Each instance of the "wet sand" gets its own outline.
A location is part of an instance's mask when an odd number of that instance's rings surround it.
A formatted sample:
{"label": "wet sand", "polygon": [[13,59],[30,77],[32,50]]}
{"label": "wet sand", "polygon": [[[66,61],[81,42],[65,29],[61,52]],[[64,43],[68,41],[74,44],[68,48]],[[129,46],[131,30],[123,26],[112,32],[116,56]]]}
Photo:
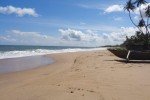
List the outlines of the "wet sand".
{"label": "wet sand", "polygon": [[42,66],[48,65],[54,62],[52,58],[48,57],[45,55],[40,55],[38,56],[32,56],[24,57],[14,58],[0,59],[0,74],[6,73],[10,73],[14,72],[27,70],[36,68]]}
{"label": "wet sand", "polygon": [[47,55],[53,58],[56,62],[50,65],[26,71],[0,75],[0,100],[150,100],[150,62],[132,62],[127,64],[120,59],[116,57],[108,51],[94,51],[90,52],[67,53]]}

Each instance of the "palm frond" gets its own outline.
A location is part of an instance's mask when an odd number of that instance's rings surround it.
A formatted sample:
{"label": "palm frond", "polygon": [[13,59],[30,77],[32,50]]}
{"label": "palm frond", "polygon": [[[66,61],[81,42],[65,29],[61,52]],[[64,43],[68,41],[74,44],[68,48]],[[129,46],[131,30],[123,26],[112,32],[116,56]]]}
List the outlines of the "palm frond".
{"label": "palm frond", "polygon": [[136,8],[135,7],[132,2],[132,0],[129,0],[126,4],[124,8],[124,9],[128,11],[132,11]]}
{"label": "palm frond", "polygon": [[144,27],[145,26],[145,22],[142,18],[139,22],[138,26],[140,27]]}
{"label": "palm frond", "polygon": [[150,17],[150,5],[148,5],[148,7],[144,10],[146,10],[145,13],[146,16],[149,17]]}
{"label": "palm frond", "polygon": [[136,4],[137,6],[138,7],[143,4],[146,4],[148,2],[145,0],[137,0],[132,4]]}

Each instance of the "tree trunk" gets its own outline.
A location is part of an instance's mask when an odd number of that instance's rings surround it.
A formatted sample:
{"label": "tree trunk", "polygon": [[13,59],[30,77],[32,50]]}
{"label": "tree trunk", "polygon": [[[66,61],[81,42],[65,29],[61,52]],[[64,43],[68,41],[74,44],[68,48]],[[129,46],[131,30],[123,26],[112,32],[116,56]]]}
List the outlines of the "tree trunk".
{"label": "tree trunk", "polygon": [[129,17],[134,26],[136,26],[139,30],[139,31],[143,33],[143,32],[133,21],[131,16],[131,12],[129,10]]}

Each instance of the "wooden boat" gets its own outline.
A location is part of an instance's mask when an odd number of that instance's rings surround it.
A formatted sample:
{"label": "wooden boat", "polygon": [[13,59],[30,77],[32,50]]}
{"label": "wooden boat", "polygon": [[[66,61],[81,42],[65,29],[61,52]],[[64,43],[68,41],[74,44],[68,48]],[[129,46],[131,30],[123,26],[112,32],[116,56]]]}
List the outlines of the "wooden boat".
{"label": "wooden boat", "polygon": [[[130,54],[128,58],[130,60],[150,60],[150,50],[141,51],[137,51],[131,50]],[[123,49],[119,49],[109,48],[108,50],[116,56],[123,59],[127,59],[128,51],[129,50]]]}

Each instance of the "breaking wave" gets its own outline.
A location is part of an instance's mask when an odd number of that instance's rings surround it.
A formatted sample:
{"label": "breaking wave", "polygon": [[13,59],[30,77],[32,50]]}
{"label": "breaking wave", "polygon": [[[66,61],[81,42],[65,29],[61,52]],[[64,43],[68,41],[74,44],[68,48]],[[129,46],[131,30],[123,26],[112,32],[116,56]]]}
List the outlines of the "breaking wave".
{"label": "breaking wave", "polygon": [[90,49],[92,48],[88,49],[75,48],[73,49],[64,49],[56,50],[42,49],[29,50],[21,51],[16,51],[18,50],[14,51],[4,51],[0,52],[0,59],[12,58],[23,57],[29,56],[44,55],[48,54],[61,53],[73,52],[86,51],[101,50],[106,50],[106,48],[94,48]]}

